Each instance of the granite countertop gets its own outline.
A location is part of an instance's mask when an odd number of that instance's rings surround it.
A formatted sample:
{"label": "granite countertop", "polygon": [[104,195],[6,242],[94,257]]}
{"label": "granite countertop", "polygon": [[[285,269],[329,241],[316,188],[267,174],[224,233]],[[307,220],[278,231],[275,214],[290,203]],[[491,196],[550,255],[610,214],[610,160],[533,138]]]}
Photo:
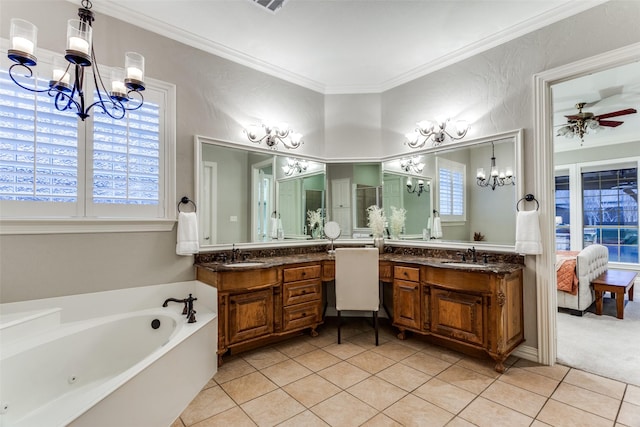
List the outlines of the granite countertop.
{"label": "granite countertop", "polygon": [[[508,274],[524,267],[520,264],[501,262],[489,262],[485,264],[481,261],[474,263],[445,258],[428,257],[413,255],[384,253],[380,255],[380,260],[423,266],[452,269],[465,271],[488,272],[502,274]],[[336,259],[335,257],[325,252],[315,252],[317,253],[296,254],[284,256],[278,256],[255,258],[250,258],[243,261],[229,262],[212,262],[196,263],[196,266],[215,272],[234,271],[241,271],[270,268],[310,262],[317,262]]]}

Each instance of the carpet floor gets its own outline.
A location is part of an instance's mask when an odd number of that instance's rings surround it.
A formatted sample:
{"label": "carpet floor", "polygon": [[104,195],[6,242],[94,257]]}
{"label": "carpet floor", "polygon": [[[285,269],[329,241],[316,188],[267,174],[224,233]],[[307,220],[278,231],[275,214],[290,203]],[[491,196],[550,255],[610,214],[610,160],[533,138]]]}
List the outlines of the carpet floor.
{"label": "carpet floor", "polygon": [[624,319],[616,319],[616,301],[605,297],[604,302],[603,315],[597,316],[593,304],[582,317],[560,312],[557,316],[557,363],[584,370],[596,374],[640,386],[640,301],[631,301],[625,300]]}

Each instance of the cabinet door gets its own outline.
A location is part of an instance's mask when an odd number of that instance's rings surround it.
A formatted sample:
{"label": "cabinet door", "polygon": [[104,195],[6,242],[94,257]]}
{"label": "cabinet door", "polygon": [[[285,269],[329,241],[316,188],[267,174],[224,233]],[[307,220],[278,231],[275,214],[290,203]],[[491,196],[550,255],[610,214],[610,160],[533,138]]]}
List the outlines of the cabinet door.
{"label": "cabinet door", "polygon": [[468,342],[475,344],[482,345],[484,336],[483,325],[483,299],[481,295],[470,294],[459,292],[450,291],[442,289],[431,288],[432,315],[431,324],[432,332],[436,334]]}
{"label": "cabinet door", "polygon": [[394,324],[420,330],[421,325],[420,312],[420,283],[401,280],[394,280],[393,287],[393,316]]}
{"label": "cabinet door", "polygon": [[229,343],[231,344],[269,334],[273,332],[274,324],[274,307],[273,292],[271,288],[266,290],[234,295],[230,295],[229,300],[229,316],[228,320],[229,330]]}

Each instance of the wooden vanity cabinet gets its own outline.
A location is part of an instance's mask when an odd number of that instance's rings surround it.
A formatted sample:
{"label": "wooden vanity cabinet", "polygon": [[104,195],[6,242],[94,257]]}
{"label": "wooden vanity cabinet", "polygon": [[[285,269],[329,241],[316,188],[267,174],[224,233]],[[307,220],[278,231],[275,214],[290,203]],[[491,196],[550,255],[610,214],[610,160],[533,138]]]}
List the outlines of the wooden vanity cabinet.
{"label": "wooden vanity cabinet", "polygon": [[[406,330],[439,338],[442,343],[450,342],[455,345],[485,351],[496,361],[495,370],[504,373],[504,361],[513,350],[524,340],[523,295],[522,270],[518,269],[511,273],[496,273],[488,271],[471,271],[423,266],[420,271],[418,284],[413,273],[403,268],[394,272],[394,313],[393,324],[401,330],[397,337],[404,340]],[[411,280],[406,280],[408,274]]]}
{"label": "wooden vanity cabinet", "polygon": [[322,323],[322,284],[321,280],[322,263],[293,264],[281,267],[213,271],[204,267],[196,266],[196,279],[218,288],[218,363],[222,365],[222,356],[233,351],[240,351],[268,343],[309,328],[312,336],[317,336],[316,327]]}

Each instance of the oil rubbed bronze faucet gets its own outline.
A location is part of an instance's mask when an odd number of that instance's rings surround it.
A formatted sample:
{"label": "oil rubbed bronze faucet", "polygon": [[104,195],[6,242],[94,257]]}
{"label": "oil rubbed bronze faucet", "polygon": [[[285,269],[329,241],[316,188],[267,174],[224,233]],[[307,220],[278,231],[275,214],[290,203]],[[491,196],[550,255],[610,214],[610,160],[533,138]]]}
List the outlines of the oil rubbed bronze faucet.
{"label": "oil rubbed bronze faucet", "polygon": [[196,319],[195,314],[196,312],[193,307],[193,302],[198,299],[194,297],[190,293],[188,297],[184,299],[167,298],[162,305],[162,307],[167,307],[169,302],[175,302],[185,304],[183,309],[182,314],[187,316],[188,323],[195,323]]}
{"label": "oil rubbed bronze faucet", "polygon": [[472,260],[472,262],[476,263],[477,262],[477,258],[476,251],[475,247],[472,247],[467,250],[468,253],[471,254]]}

